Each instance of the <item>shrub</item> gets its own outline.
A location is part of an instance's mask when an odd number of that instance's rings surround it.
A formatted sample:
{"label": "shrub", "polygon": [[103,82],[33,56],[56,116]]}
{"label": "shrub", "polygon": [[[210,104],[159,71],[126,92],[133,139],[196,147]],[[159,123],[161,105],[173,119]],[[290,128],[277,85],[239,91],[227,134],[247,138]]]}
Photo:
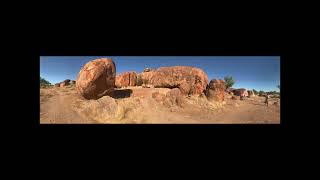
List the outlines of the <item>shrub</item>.
{"label": "shrub", "polygon": [[232,76],[228,76],[224,77],[226,88],[227,89],[231,87],[235,84],[235,81]]}
{"label": "shrub", "polygon": [[138,75],[136,82],[137,87],[138,86],[141,86],[143,83],[141,76],[142,75]]}
{"label": "shrub", "polygon": [[253,90],[254,94],[258,94],[258,90],[257,92],[254,88]]}
{"label": "shrub", "polygon": [[40,76],[40,87],[48,87],[52,86],[51,83]]}

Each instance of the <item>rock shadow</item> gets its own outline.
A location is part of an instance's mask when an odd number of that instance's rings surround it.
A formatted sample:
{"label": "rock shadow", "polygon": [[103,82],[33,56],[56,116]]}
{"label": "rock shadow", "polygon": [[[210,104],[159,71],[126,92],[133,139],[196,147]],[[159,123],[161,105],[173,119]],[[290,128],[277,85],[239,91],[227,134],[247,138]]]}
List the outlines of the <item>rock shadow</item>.
{"label": "rock shadow", "polygon": [[116,99],[123,98],[129,98],[131,95],[133,91],[130,89],[120,89],[118,90],[114,90],[112,97]]}

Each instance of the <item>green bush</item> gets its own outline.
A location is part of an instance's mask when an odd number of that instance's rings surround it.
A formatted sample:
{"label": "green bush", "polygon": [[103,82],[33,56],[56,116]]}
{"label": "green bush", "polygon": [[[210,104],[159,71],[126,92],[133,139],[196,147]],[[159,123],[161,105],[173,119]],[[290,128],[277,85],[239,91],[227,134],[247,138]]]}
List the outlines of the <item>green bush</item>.
{"label": "green bush", "polygon": [[258,94],[258,90],[257,92],[254,88],[253,90],[254,94]]}
{"label": "green bush", "polygon": [[40,87],[48,87],[52,86],[51,83],[40,76]]}
{"label": "green bush", "polygon": [[227,89],[231,87],[235,84],[235,81],[232,76],[228,76],[224,77],[226,88]]}

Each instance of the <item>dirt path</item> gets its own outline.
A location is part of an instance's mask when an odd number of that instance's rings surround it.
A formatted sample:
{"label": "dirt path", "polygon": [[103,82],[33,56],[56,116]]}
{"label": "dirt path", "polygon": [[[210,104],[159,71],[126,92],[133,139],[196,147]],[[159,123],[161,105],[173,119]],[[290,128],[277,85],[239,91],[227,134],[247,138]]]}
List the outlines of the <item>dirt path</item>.
{"label": "dirt path", "polygon": [[59,124],[80,123],[96,123],[98,122],[88,120],[83,118],[76,113],[71,107],[72,103],[76,102],[77,97],[74,91],[69,90],[65,88],[61,88],[59,89],[57,88],[53,96],[46,101],[41,104],[40,112],[41,122],[42,123],[46,124],[50,123]]}
{"label": "dirt path", "polygon": [[280,123],[280,110],[278,106],[273,105],[267,106],[262,102],[261,103],[259,98],[257,101],[253,101],[249,99],[250,100],[240,101],[238,103],[239,107],[236,107],[230,104],[227,104],[225,108],[223,113],[218,114],[214,119],[215,119],[215,123],[240,123],[238,124],[247,123],[249,124],[254,123],[264,123],[262,124],[269,123],[273,123],[277,124]]}

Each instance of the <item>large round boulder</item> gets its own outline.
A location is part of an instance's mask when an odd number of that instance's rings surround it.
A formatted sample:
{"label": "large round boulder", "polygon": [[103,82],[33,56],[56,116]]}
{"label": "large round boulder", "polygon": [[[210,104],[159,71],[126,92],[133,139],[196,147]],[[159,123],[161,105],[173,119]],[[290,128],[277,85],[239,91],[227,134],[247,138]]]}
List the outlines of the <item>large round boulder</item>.
{"label": "large round boulder", "polygon": [[76,88],[78,93],[82,96],[87,99],[97,99],[105,95],[112,95],[113,91],[114,91],[116,72],[116,68],[115,64],[112,60],[111,58],[103,58],[99,59],[93,60],[84,65],[84,66],[80,71],[77,78],[76,83]]}

